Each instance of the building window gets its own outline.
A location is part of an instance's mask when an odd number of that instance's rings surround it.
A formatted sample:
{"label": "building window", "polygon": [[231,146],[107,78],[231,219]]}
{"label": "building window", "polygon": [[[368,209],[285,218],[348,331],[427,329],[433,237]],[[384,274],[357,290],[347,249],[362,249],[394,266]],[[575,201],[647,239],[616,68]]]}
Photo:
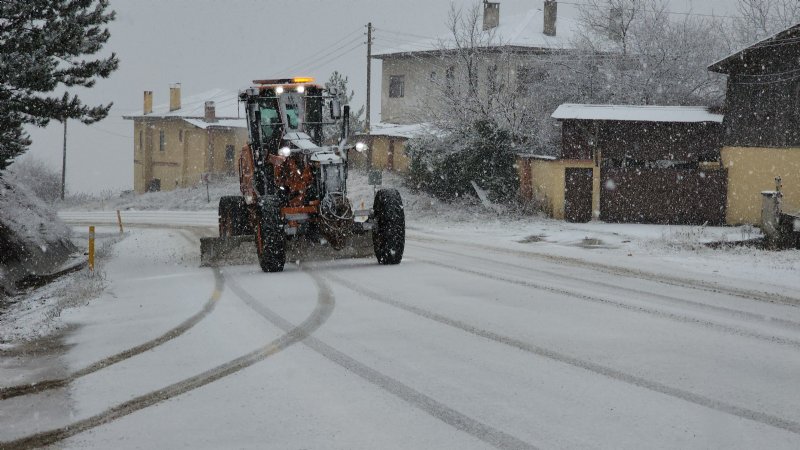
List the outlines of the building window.
{"label": "building window", "polygon": [[159,133],[159,151],[163,152],[165,151],[166,143],[166,136],[164,130],[160,130]]}
{"label": "building window", "polygon": [[142,150],[143,146],[143,131],[141,130],[139,130],[138,139],[138,149],[141,150]]}
{"label": "building window", "polygon": [[183,142],[183,131],[181,128],[179,131],[179,142]]}
{"label": "building window", "polygon": [[389,98],[400,98],[404,97],[404,75],[390,75],[389,92]]}

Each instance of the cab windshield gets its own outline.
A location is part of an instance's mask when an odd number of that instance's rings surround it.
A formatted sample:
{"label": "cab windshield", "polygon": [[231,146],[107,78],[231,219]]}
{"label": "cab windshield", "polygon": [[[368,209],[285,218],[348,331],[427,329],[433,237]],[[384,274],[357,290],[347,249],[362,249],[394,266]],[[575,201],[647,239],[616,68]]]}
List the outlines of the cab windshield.
{"label": "cab windshield", "polygon": [[266,137],[272,136],[275,131],[279,128],[280,124],[280,120],[278,112],[275,108],[268,107],[264,108],[260,108],[261,126],[262,135]]}
{"label": "cab windshield", "polygon": [[288,127],[295,130],[298,129],[299,123],[299,115],[297,105],[293,104],[286,104],[287,125]]}

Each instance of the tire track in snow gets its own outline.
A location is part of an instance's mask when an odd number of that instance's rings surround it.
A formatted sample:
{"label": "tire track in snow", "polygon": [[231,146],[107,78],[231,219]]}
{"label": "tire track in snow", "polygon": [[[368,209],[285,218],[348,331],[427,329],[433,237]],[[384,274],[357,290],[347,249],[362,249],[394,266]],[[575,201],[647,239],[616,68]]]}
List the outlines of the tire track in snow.
{"label": "tire track in snow", "polygon": [[800,423],[773,415],[717,400],[634,375],[606,366],[571,356],[521,340],[483,329],[449,317],[408,304],[357,285],[325,271],[322,276],[332,281],[368,298],[442,324],[453,327],[473,335],[516,348],[525,352],[581,369],[615,380],[672,397],[714,410],[784,430],[796,434],[800,434]]}
{"label": "tire track in snow", "polygon": [[[506,449],[535,449],[536,447],[513,436],[470,417],[416,390],[411,387],[360,362],[315,337],[311,336],[301,342],[306,346],[325,358],[374,385],[392,394],[419,409],[449,425],[497,448]],[[229,280],[229,288],[255,311],[271,323],[284,330],[290,329],[293,325],[288,321],[263,304],[259,302],[240,287],[233,280]],[[309,272],[319,283],[323,282],[319,273]]]}
{"label": "tire track in snow", "polygon": [[529,266],[525,266],[484,257],[416,244],[412,245],[430,252],[478,260],[495,264],[539,273],[567,280],[579,281],[589,285],[596,285],[649,297],[661,299],[669,302],[697,308],[715,312],[720,312],[728,315],[766,324],[779,324],[791,328],[800,329],[800,323],[779,317],[767,316],[737,309],[714,305],[638,289],[626,287],[618,284],[607,283],[597,280],[588,280],[580,277]]}
{"label": "tire track in snow", "polygon": [[459,246],[532,259],[538,259],[557,264],[583,268],[619,276],[635,278],[671,285],[727,295],[770,303],[779,303],[794,306],[800,306],[800,298],[786,296],[775,293],[769,293],[721,286],[715,283],[664,275],[588,261],[583,259],[535,252],[511,249],[467,242],[462,242],[445,239],[406,235],[407,240],[425,243],[427,242]]}
{"label": "tire track in snow", "polygon": [[[160,336],[139,345],[102,359],[88,366],[74,372],[63,378],[43,380],[36,382],[6,387],[0,387],[0,400],[38,393],[45,391],[64,387],[77,379],[98,371],[112,365],[153,349],[180,336],[192,328],[205,318],[214,310],[224,288],[224,280],[219,270],[215,268],[213,271],[215,284],[211,295],[204,305],[202,309],[175,327],[169,330]],[[193,243],[193,241],[181,233],[177,233],[182,237]]]}
{"label": "tire track in snow", "polygon": [[566,296],[582,301],[607,305],[630,311],[677,322],[696,325],[730,334],[751,338],[777,344],[784,345],[800,349],[800,340],[769,335],[742,328],[684,315],[659,310],[643,306],[639,306],[605,298],[584,294],[566,289],[551,286],[470,269],[423,258],[415,258],[416,261],[426,264],[451,270],[478,276],[496,281],[500,281]]}
{"label": "tire track in snow", "polygon": [[[49,445],[110,422],[135,412],[201,387],[249,367],[307,338],[329,318],[335,306],[335,301],[331,290],[320,277],[313,277],[318,290],[317,305],[311,314],[299,325],[289,327],[283,335],[260,348],[247,354],[194,376],[132,399],[98,414],[63,427],[38,433],[8,442],[0,442],[0,449],[29,449]],[[237,286],[237,291],[244,292]]]}

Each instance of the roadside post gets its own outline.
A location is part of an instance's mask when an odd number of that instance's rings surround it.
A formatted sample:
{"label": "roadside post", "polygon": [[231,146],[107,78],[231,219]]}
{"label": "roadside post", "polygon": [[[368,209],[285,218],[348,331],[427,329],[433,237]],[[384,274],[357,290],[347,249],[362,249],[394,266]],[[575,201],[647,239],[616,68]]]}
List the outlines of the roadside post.
{"label": "roadside post", "polygon": [[119,228],[120,235],[124,234],[123,223],[122,223],[120,210],[116,210]]}
{"label": "roadside post", "polygon": [[204,173],[200,176],[202,177],[202,181],[205,183],[207,192],[207,202],[210,203],[209,183],[209,173]]}
{"label": "roadside post", "polygon": [[89,226],[89,234],[88,261],[89,269],[92,274],[94,273],[95,251],[95,226]]}
{"label": "roadside post", "polygon": [[377,186],[382,185],[382,171],[378,170],[371,170],[368,174],[368,184],[373,186],[373,195],[377,190]]}

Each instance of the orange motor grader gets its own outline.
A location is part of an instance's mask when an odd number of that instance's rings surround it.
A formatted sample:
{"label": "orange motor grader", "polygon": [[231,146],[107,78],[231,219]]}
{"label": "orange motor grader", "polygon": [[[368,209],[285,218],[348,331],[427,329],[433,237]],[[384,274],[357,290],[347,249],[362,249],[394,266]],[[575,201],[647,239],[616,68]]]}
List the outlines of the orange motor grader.
{"label": "orange motor grader", "polygon": [[[240,93],[239,100],[245,107],[248,129],[248,144],[243,147],[239,161],[240,196],[221,197],[219,205],[219,238],[206,238],[201,244],[201,265],[217,265],[243,241],[254,241],[259,263],[264,272],[283,271],[288,252],[298,252],[291,255],[291,260],[301,259],[310,252],[297,249],[312,249],[362,256],[351,251],[371,237],[372,251],[380,264],[398,264],[402,259],[405,240],[405,217],[400,193],[394,189],[381,189],[376,192],[372,209],[355,210],[347,196],[348,152],[366,150],[364,143],[349,145],[349,106],[342,108],[339,93],[329,92],[309,78],[254,80],[254,86]],[[335,128],[339,127],[338,143],[327,145],[323,130]]]}

